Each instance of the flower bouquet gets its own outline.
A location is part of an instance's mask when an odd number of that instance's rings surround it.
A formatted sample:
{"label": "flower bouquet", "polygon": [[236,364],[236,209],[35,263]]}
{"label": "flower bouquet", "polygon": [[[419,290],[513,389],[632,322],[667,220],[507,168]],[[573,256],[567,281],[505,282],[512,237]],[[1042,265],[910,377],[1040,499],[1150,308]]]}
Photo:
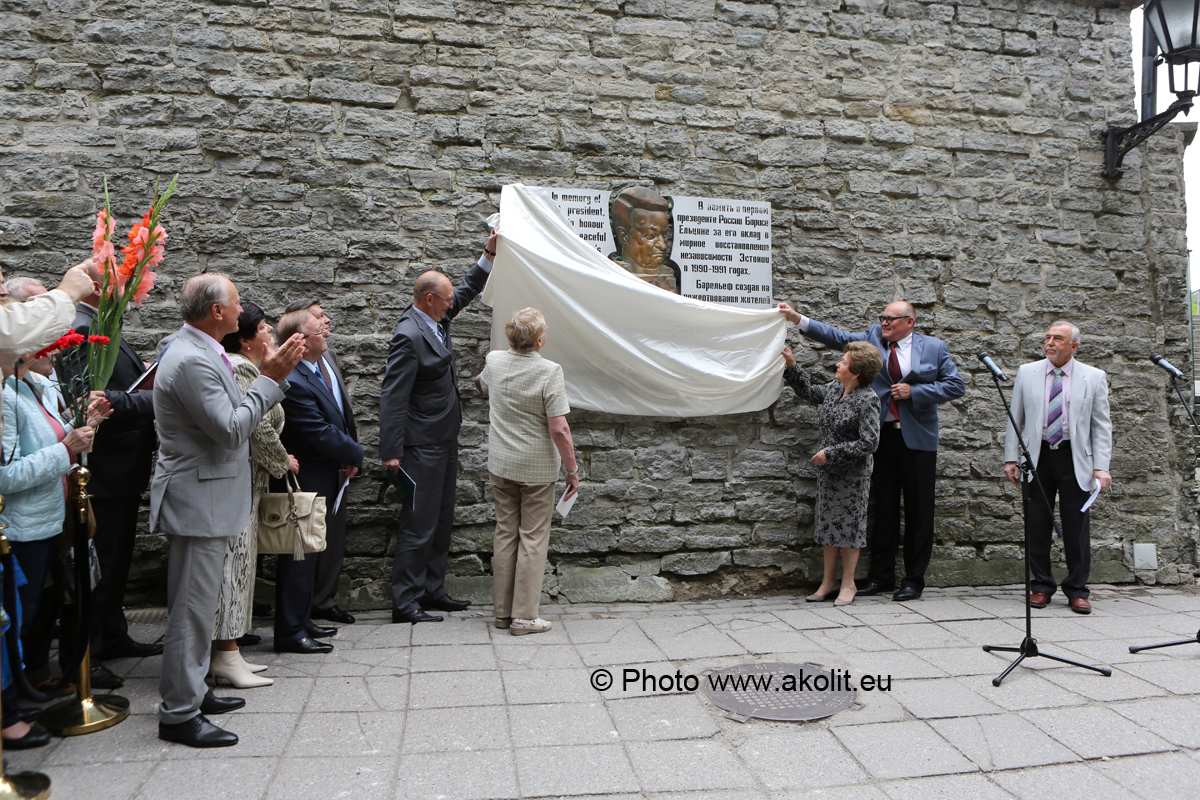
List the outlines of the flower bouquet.
{"label": "flower bouquet", "polygon": [[92,332],[99,335],[89,337],[87,344],[87,372],[92,390],[105,391],[112,375],[120,345],[124,313],[130,300],[139,306],[153,288],[157,274],[149,268],[158,266],[163,257],[167,233],[159,223],[163,209],[176,187],[179,177],[177,172],[164,192],[160,193],[157,181],[151,207],[127,234],[129,244],[122,247],[123,260],[118,264],[112,239],[116,226],[110,207],[107,178],[104,182],[105,207],[97,214],[97,223],[93,236],[93,262],[101,277],[100,299]]}
{"label": "flower bouquet", "polygon": [[[92,385],[88,365],[81,372],[67,371],[60,383],[63,401],[69,411],[73,427],[79,428],[88,423],[90,406],[89,398]],[[84,336],[73,329],[53,343],[35,354],[34,360],[40,360],[62,351],[65,358],[69,358],[83,345],[103,347],[110,343],[110,337],[99,335]]]}

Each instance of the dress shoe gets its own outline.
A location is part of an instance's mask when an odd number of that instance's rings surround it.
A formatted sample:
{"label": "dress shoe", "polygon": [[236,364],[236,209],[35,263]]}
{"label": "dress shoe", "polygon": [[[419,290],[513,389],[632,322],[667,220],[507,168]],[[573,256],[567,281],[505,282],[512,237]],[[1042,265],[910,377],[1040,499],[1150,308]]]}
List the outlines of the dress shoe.
{"label": "dress shoe", "polygon": [[19,709],[18,716],[21,721],[32,724],[40,715],[43,711],[43,707],[34,706]]}
{"label": "dress shoe", "polygon": [[922,594],[922,590],[916,587],[908,585],[903,585],[892,595],[892,601],[901,602],[913,600],[920,598]]}
{"label": "dress shoe", "polygon": [[834,590],[827,593],[817,593],[810,595],[805,598],[806,602],[825,602],[836,599],[839,593],[839,590]]}
{"label": "dress shoe", "polygon": [[126,641],[106,648],[97,656],[100,661],[118,658],[136,658],[152,656],[161,654],[164,648],[162,643],[143,643],[128,639]]}
{"label": "dress shoe", "polygon": [[[264,687],[272,685],[274,679],[257,676],[249,670],[237,650],[228,651],[214,648],[211,653],[209,674],[213,677],[216,686],[222,679],[237,689]],[[206,710],[204,713],[213,713]]]}
{"label": "dress shoe", "polygon": [[885,586],[875,579],[868,579],[866,582],[857,588],[857,596],[873,596],[893,591],[893,589]]}
{"label": "dress shoe", "polygon": [[[39,692],[44,693],[53,688],[59,682],[55,679],[49,678],[36,682],[33,688]],[[67,683],[58,693],[59,698],[75,694],[76,690],[74,683]]]}
{"label": "dress shoe", "polygon": [[337,634],[337,627],[328,626],[320,626],[310,623],[306,630],[309,637],[316,639],[329,638]]}
{"label": "dress shoe", "polygon": [[466,610],[471,604],[471,601],[454,599],[446,595],[439,598],[423,598],[418,601],[420,608],[426,610],[437,610],[449,612]]}
{"label": "dress shoe", "polygon": [[258,664],[247,662],[242,654],[241,650],[238,650],[238,655],[246,669],[252,673],[260,673],[266,671],[269,667],[266,665]]}
{"label": "dress shoe", "polygon": [[3,737],[3,746],[5,750],[16,750],[36,748],[44,746],[51,741],[51,734],[40,726],[30,725],[29,729],[24,736],[15,738]]}
{"label": "dress shoe", "polygon": [[202,713],[198,715],[182,723],[174,724],[159,723],[159,738],[165,741],[178,743],[197,748],[233,746],[239,742],[236,734],[222,729],[209,722]]}
{"label": "dress shoe", "polygon": [[849,598],[843,598],[841,593],[836,593],[837,597],[834,601],[834,605],[839,607],[851,605],[854,601],[857,591],[855,590],[850,593]]}
{"label": "dress shoe", "polygon": [[354,616],[340,609],[336,604],[328,608],[322,609],[313,609],[310,615],[310,619],[321,619],[344,624],[353,624],[356,620]]}
{"label": "dress shoe", "polygon": [[121,688],[124,684],[124,679],[102,665],[97,664],[91,667],[90,680],[92,687],[107,690],[113,690]]}
{"label": "dress shoe", "polygon": [[323,654],[331,652],[334,649],[331,643],[317,641],[308,636],[306,636],[298,640],[291,642],[275,642],[275,648],[276,652],[283,652],[305,654]]}
{"label": "dress shoe", "polygon": [[239,648],[242,647],[252,646],[261,643],[262,639],[260,635],[248,632],[235,640]]}
{"label": "dress shoe", "polygon": [[494,627],[498,629],[507,629],[511,626],[512,617],[496,617],[494,620]]}
{"label": "dress shoe", "polygon": [[410,623],[414,624],[422,622],[438,622],[443,621],[443,616],[431,615],[418,608],[415,609],[405,610],[392,609],[392,623]]}
{"label": "dress shoe", "polygon": [[1034,608],[1045,608],[1048,604],[1050,600],[1050,596],[1048,593],[1040,592],[1032,592],[1029,597],[1029,605]]}
{"label": "dress shoe", "polygon": [[200,713],[206,715],[216,715],[239,709],[245,706],[245,699],[236,697],[216,697],[212,690],[208,690],[203,698],[199,708]]}
{"label": "dress shoe", "polygon": [[1076,598],[1071,598],[1069,602],[1070,608],[1075,612],[1081,614],[1091,614],[1091,605],[1087,598],[1078,597]]}

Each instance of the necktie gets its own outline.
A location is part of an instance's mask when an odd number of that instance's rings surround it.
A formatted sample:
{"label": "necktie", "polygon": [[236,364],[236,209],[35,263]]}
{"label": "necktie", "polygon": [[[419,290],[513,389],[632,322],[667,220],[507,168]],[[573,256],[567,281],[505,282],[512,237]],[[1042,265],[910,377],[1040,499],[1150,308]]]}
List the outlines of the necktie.
{"label": "necktie", "polygon": [[323,357],[318,359],[318,363],[320,374],[325,384],[332,392],[334,386],[324,359]]}
{"label": "necktie", "polygon": [[1053,370],[1055,377],[1049,395],[1047,416],[1046,441],[1052,446],[1056,446],[1063,440],[1063,409],[1062,382],[1063,370],[1058,367]]}
{"label": "necktie", "polygon": [[[898,358],[898,351],[899,347],[898,343],[892,342],[888,362],[888,373],[893,384],[899,383],[903,377],[901,371]],[[890,395],[889,412],[891,417],[897,420],[899,419],[898,410],[898,400],[894,395]]]}
{"label": "necktie", "polygon": [[444,346],[447,344],[445,332],[444,332],[440,323],[435,323],[434,330],[439,340]]}

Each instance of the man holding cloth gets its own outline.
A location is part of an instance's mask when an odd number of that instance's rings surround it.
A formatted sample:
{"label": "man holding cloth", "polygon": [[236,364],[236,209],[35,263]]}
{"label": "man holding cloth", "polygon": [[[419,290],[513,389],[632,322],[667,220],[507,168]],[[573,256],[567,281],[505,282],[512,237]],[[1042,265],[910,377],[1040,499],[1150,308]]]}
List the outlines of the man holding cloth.
{"label": "man holding cloth", "polygon": [[160,440],[159,456],[151,484],[150,530],[165,532],[169,545],[168,582],[168,611],[160,685],[159,738],[200,748],[236,745],[239,737],[209,723],[204,714],[222,713],[245,705],[237,698],[217,699],[206,687],[214,623],[229,537],[245,529],[251,507],[251,466],[248,441],[265,413],[284,397],[287,386],[283,381],[304,354],[303,336],[294,336],[261,362],[260,373],[243,398],[220,340],[237,329],[241,308],[238,291],[227,276],[209,272],[187,280],[180,293],[179,303],[185,323],[160,360],[153,391],[154,409]]}
{"label": "man holding cloth", "polygon": [[963,396],[966,387],[942,340],[915,333],[915,310],[909,302],[896,301],[886,307],[877,324],[864,332],[850,333],[800,315],[784,302],[777,309],[806,336],[840,352],[849,341],[868,341],[880,349],[885,364],[871,385],[881,400],[881,431],[872,474],[872,486],[876,496],[875,524],[869,538],[870,566],[868,581],[856,593],[868,597],[895,589],[895,561],[901,540],[900,511],[902,497],[905,517],[904,556],[905,575],[892,600],[905,601],[920,598],[925,585],[924,575],[931,559],[934,536],[935,484],[938,441],[938,404]]}
{"label": "man holding cloth", "polygon": [[[1021,366],[1014,382],[1011,411],[1020,428],[1044,493],[1025,483],[1029,557],[1031,574],[1030,606],[1044,608],[1057,588],[1050,565],[1054,497],[1059,499],[1064,554],[1069,572],[1060,585],[1072,610],[1083,615],[1091,613],[1087,583],[1090,570],[1090,512],[1082,510],[1095,484],[1104,490],[1113,483],[1109,470],[1112,448],[1112,428],[1105,372],[1073,360],[1081,338],[1079,328],[1068,322],[1054,322],[1046,332],[1044,343],[1045,359]],[[1014,484],[1021,479],[1018,466],[1019,446],[1012,424],[1008,423],[1005,440],[1005,474]]]}
{"label": "man holding cloth", "polygon": [[447,596],[444,585],[454,510],[458,468],[457,437],[461,427],[461,414],[449,322],[483,289],[490,273],[499,235],[493,229],[477,264],[468,273],[456,291],[444,273],[427,271],[415,281],[413,303],[402,313],[392,338],[380,401],[380,454],[384,467],[394,474],[402,466],[415,483],[421,501],[415,510],[410,503],[403,508],[395,549],[392,582],[393,599],[392,622],[430,622],[444,619],[426,610],[465,610],[471,603]]}

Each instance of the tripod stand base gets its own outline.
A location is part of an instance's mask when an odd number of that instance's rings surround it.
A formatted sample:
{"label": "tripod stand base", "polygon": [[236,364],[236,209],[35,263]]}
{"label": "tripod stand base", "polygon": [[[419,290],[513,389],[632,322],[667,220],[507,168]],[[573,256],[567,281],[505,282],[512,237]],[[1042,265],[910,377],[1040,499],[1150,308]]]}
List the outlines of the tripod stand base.
{"label": "tripod stand base", "polygon": [[47,776],[41,773],[28,771],[3,776],[0,780],[0,800],[44,800],[50,796],[51,781]]}
{"label": "tripod stand base", "polygon": [[1040,652],[1037,645],[1036,639],[1026,636],[1019,647],[983,645],[982,649],[986,652],[1010,652],[1019,653],[1018,657],[998,676],[992,680],[993,686],[999,687],[1004,679],[1010,673],[1027,658],[1041,657],[1090,670],[1097,672],[1106,677],[1111,676],[1112,672],[1109,668],[1093,666]]}
{"label": "tripod stand base", "polygon": [[1196,643],[1200,644],[1200,630],[1194,638],[1143,646],[1129,646],[1129,653],[1137,653],[1141,651]]}
{"label": "tripod stand base", "polygon": [[110,694],[103,694],[84,699],[70,698],[62,701],[46,709],[38,719],[40,725],[55,735],[64,736],[87,734],[113,726],[125,719],[130,714],[130,702],[125,698]]}

